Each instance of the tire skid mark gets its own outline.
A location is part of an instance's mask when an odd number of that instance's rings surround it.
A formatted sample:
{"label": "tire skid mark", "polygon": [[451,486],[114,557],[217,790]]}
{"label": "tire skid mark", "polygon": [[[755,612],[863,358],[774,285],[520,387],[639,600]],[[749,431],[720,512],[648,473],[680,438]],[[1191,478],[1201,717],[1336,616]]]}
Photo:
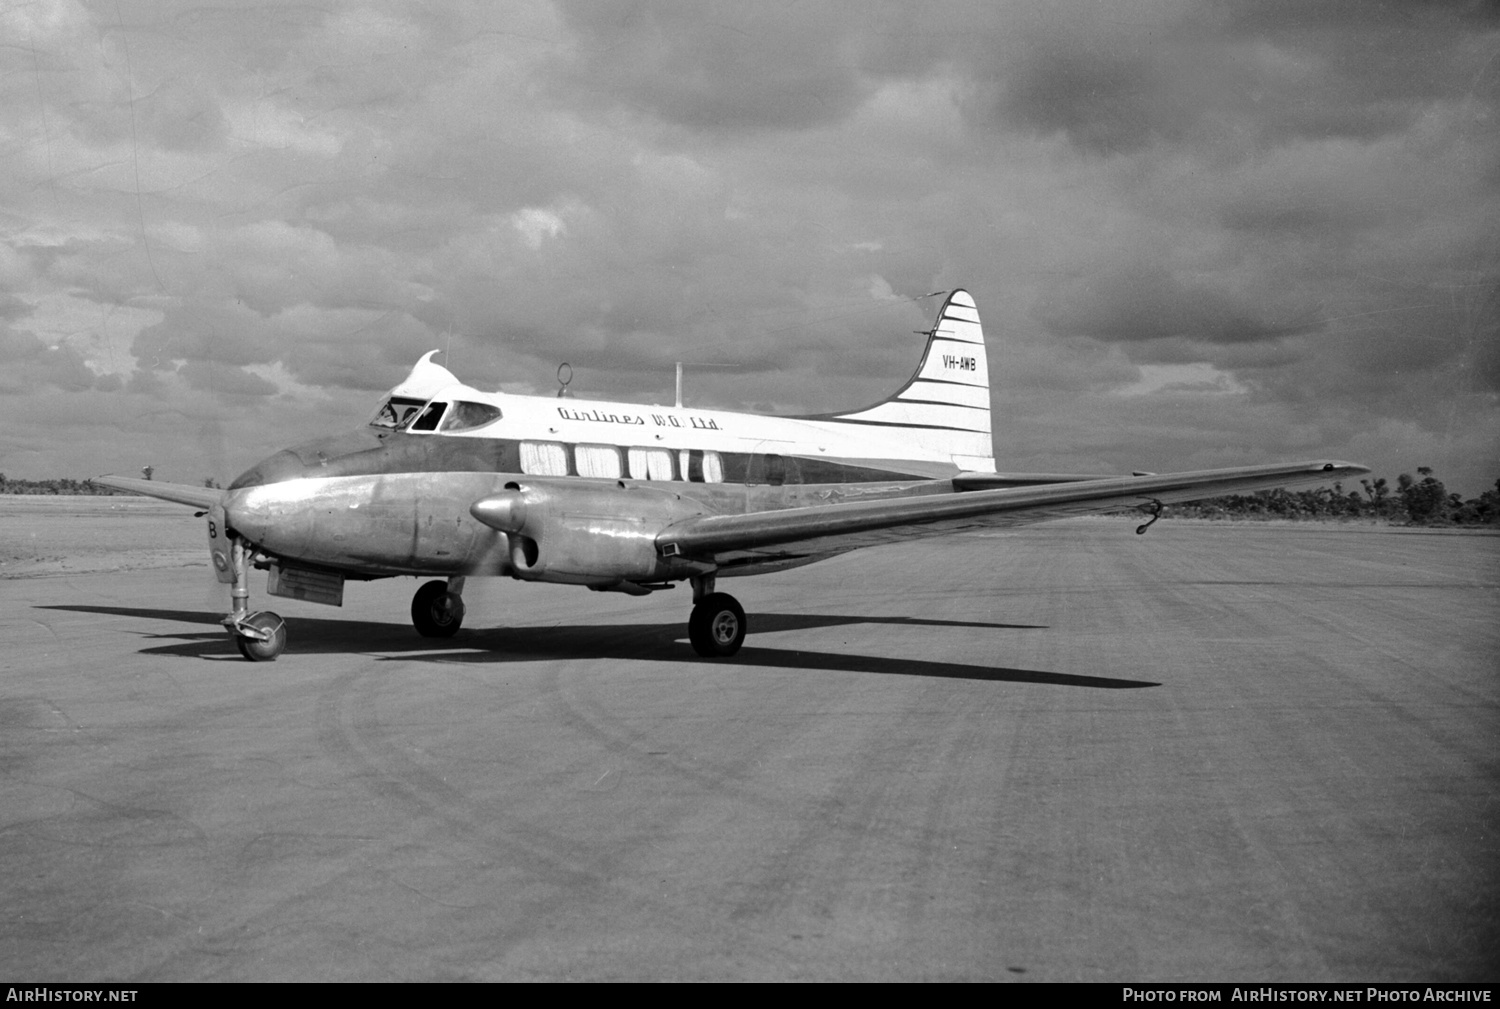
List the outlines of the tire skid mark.
{"label": "tire skid mark", "polygon": [[[380,854],[390,855],[411,844],[456,842],[487,859],[506,864],[528,895],[517,898],[509,916],[487,937],[487,959],[499,961],[546,929],[548,922],[578,916],[605,901],[627,901],[664,930],[680,925],[681,907],[629,881],[617,879],[613,869],[647,843],[598,849],[539,825],[514,804],[501,807],[475,800],[420,764],[390,740],[391,734],[380,722],[376,706],[382,677],[351,672],[340,677],[319,699],[317,716],[319,746],[346,765],[364,789],[411,816],[411,826],[379,843]],[[556,719],[567,707],[558,700],[558,667],[553,663],[542,678],[540,694],[529,694],[528,703],[541,699],[549,720]],[[422,890],[393,876],[393,882],[417,893]],[[749,935],[742,955],[754,959]]]}

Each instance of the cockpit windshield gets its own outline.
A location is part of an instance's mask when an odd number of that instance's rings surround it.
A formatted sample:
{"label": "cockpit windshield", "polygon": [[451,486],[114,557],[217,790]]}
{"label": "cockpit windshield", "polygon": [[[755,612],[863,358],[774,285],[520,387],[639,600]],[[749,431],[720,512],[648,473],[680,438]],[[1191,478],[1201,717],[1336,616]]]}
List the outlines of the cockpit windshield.
{"label": "cockpit windshield", "polygon": [[434,401],[428,405],[416,419],[408,427],[408,431],[435,431],[447,405],[446,403]]}
{"label": "cockpit windshield", "polygon": [[382,405],[370,422],[371,426],[389,430],[403,430],[417,418],[426,404],[424,400],[393,396]]}
{"label": "cockpit windshield", "polygon": [[371,426],[387,430],[417,432],[453,432],[470,430],[487,425],[502,418],[502,410],[494,405],[459,400],[449,403],[441,401],[428,402],[410,397],[393,396],[384,402],[370,422]]}

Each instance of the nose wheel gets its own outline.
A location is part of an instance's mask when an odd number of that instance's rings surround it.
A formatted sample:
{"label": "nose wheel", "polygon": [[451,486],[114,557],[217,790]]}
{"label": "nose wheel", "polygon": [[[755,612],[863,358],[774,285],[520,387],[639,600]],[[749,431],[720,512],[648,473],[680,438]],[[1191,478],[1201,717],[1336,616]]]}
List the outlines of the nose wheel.
{"label": "nose wheel", "polygon": [[465,612],[465,607],[461,597],[463,578],[454,578],[449,581],[430,581],[421,586],[414,595],[411,606],[412,621],[419,634],[425,637],[445,638],[453,636],[460,628]]}
{"label": "nose wheel", "polygon": [[240,653],[249,661],[272,661],[284,650],[287,638],[285,622],[278,614],[260,610],[234,622],[230,629]]}

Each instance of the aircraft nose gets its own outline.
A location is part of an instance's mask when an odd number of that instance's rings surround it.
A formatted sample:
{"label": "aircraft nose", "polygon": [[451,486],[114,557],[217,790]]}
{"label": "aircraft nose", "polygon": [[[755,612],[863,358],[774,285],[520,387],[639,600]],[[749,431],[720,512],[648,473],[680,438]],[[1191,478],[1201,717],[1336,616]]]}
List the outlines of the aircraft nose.
{"label": "aircraft nose", "polygon": [[234,489],[226,494],[223,504],[226,525],[237,534],[253,542],[260,543],[273,526],[268,509],[255,502],[249,488]]}
{"label": "aircraft nose", "polygon": [[302,556],[312,539],[314,515],[294,485],[279,482],[261,486],[246,487],[228,492],[224,502],[226,526],[238,535],[261,548],[283,556]]}

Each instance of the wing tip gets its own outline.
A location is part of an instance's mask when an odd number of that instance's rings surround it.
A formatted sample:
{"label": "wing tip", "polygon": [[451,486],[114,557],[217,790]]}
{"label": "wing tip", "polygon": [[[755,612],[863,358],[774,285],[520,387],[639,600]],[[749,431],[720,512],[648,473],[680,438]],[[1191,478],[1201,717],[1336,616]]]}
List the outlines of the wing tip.
{"label": "wing tip", "polygon": [[1362,464],[1341,460],[1326,460],[1312,464],[1321,471],[1327,473],[1335,473],[1341,476],[1351,476],[1365,474],[1371,472],[1371,468]]}

